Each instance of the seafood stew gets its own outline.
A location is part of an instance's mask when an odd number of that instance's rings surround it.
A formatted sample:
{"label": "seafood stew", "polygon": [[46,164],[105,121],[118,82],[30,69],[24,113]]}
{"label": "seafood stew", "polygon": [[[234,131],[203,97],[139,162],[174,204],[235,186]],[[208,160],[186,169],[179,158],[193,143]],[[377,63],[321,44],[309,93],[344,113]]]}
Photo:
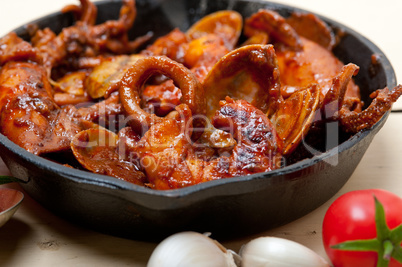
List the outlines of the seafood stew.
{"label": "seafood stew", "polygon": [[[62,216],[105,232],[112,232],[120,235],[137,237],[147,228],[155,234],[194,225],[210,232],[214,227],[229,232],[237,225],[253,225],[254,229],[270,227],[295,219],[318,206],[330,197],[347,181],[376,132],[380,129],[386,119],[386,115],[369,130],[360,131],[356,134],[348,133],[341,137],[341,144],[327,151],[317,149],[313,158],[305,158],[305,153],[297,149],[290,153],[295,157],[294,163],[271,171],[227,179],[221,179],[174,190],[155,190],[107,176],[84,172],[56,164],[27,152],[11,143],[2,136],[2,157],[14,175],[23,178],[28,178],[28,183],[23,185],[28,192],[43,205]],[[362,99],[368,98],[369,94],[379,88],[395,86],[395,79],[386,57],[372,44],[356,33],[340,24],[329,21],[332,29],[342,29],[347,33],[334,49],[334,53],[345,62],[354,62],[361,68],[354,80],[359,87]],[[275,9],[281,14],[290,14],[289,10],[300,11],[289,7],[257,1],[236,1],[236,6],[229,6],[247,18],[262,8]],[[218,3],[209,3],[207,9],[200,9],[197,4],[190,1],[184,1],[181,7],[190,10],[198,10],[202,15],[196,14],[186,23],[175,24],[166,16],[162,16],[161,20],[171,21],[163,26],[176,25],[169,30],[191,24],[208,14],[225,9],[225,0]],[[141,21],[147,20],[139,14],[150,12],[163,13],[170,1],[164,1],[144,6],[144,2],[137,1],[138,10],[137,15]],[[362,59],[371,61],[371,54],[379,55],[381,59],[376,76],[371,76],[366,73]],[[105,2],[98,5],[99,14],[110,13],[111,5],[118,14],[120,7],[117,3]],[[51,154],[51,159],[66,160],[71,154]],[[316,89],[310,88],[307,93],[299,94],[297,99],[318,93]],[[357,46],[362,47],[363,54],[352,49]],[[314,139],[306,141],[306,137],[303,142],[314,145]],[[131,41],[137,36],[144,36],[147,31],[131,37]],[[111,102],[115,97],[116,91],[108,97]],[[230,144],[232,138],[227,138],[223,145]],[[287,213],[277,208],[287,206]],[[163,112],[154,115],[160,117],[166,117]],[[246,37],[242,35],[240,41],[246,41]],[[317,124],[310,131],[319,129]],[[211,79],[219,80],[214,74]],[[100,23],[110,17],[103,17]],[[52,19],[61,15],[55,14]],[[159,82],[156,78],[151,82]],[[111,127],[106,121],[105,126]],[[326,179],[322,179],[324,172]],[[146,10],[140,13],[141,8]],[[70,16],[64,13],[63,17]],[[229,98],[228,105],[232,104]],[[181,114],[186,114],[184,109]],[[153,43],[156,39],[148,42]],[[187,27],[180,30],[185,31]],[[354,57],[358,59],[349,60]]]}
{"label": "seafood stew", "polygon": [[[364,110],[359,88],[352,79],[359,71],[359,66],[352,63],[344,64],[332,54],[332,47],[336,46],[335,35],[326,23],[313,14],[293,12],[287,19],[271,9],[261,9],[246,18],[234,10],[217,11],[203,17],[184,32],[176,28],[147,45],[152,32],[129,41],[128,31],[133,27],[137,12],[134,0],[123,0],[118,19],[97,24],[97,7],[88,0],[82,0],[80,5],[67,5],[62,12],[75,14],[77,21],[57,34],[49,28],[40,29],[32,25],[30,43],[11,33],[1,39],[0,77],[1,91],[0,106],[2,111],[0,131],[11,140],[31,153],[45,157],[55,153],[72,154],[76,160],[65,164],[159,190],[174,189],[214,180],[271,171],[287,165],[289,157],[294,161],[304,159],[291,156],[309,133],[311,127],[316,128],[328,121],[338,122],[344,133],[355,133],[372,127],[389,109],[402,93],[402,87],[380,88],[372,94],[373,101]],[[323,139],[314,133],[314,139]]]}

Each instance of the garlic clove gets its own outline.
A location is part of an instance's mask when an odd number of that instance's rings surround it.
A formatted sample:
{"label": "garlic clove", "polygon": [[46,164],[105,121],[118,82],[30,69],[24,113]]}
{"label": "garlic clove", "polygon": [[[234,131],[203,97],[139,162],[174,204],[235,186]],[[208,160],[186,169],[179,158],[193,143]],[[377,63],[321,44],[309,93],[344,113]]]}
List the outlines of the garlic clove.
{"label": "garlic clove", "polygon": [[232,253],[224,248],[222,245],[205,235],[195,232],[181,232],[168,237],[157,246],[153,252],[148,262],[147,267],[189,267],[187,266],[196,267],[236,267]]}
{"label": "garlic clove", "polygon": [[241,267],[257,267],[262,266],[266,267],[270,266],[277,267],[288,267],[292,266],[305,267],[330,267],[330,265],[320,256],[310,249],[296,242],[282,238],[272,237],[260,237],[251,241],[242,247],[239,253],[242,259]]}

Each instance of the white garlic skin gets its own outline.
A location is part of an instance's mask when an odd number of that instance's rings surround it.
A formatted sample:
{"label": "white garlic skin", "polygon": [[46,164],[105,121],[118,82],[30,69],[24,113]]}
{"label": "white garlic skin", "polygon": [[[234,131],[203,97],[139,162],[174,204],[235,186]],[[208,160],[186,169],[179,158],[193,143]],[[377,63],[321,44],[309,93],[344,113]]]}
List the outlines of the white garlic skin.
{"label": "white garlic skin", "polygon": [[207,236],[196,232],[181,232],[168,237],[157,246],[153,252],[148,262],[147,267],[227,267],[236,267],[231,253],[227,251],[218,243]]}
{"label": "white garlic skin", "polygon": [[272,237],[262,237],[252,240],[241,248],[240,253],[242,260],[241,267],[291,267],[330,267],[330,265],[320,256],[310,249],[296,242],[282,238]]}

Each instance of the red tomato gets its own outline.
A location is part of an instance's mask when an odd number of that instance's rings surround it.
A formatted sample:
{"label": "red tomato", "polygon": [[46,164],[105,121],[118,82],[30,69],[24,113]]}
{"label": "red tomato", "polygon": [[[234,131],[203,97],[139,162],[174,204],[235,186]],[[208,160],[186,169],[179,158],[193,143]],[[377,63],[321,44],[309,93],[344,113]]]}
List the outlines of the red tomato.
{"label": "red tomato", "polygon": [[[402,199],[398,196],[385,190],[375,189],[363,190],[352,191],[345,194],[336,199],[329,208],[324,218],[323,225],[323,241],[326,252],[335,267],[376,267],[377,261],[377,252],[359,251],[348,251],[330,248],[332,246],[347,241],[366,239],[372,239],[377,237],[375,218],[375,206],[374,195],[383,206],[385,211],[385,220],[388,226],[391,230],[402,224]],[[391,259],[389,266],[394,267],[401,267],[402,264],[397,262],[395,259]]]}

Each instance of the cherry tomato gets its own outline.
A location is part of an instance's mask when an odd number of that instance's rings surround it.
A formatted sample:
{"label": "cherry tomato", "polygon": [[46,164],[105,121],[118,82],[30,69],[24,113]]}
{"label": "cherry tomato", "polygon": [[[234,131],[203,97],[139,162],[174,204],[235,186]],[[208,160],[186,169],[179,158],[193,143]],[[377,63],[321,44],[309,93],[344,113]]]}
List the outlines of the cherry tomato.
{"label": "cherry tomato", "polygon": [[[383,244],[385,240],[391,239],[395,243],[393,247],[397,247],[398,252],[401,248],[402,227],[398,227],[397,231],[391,231],[402,224],[402,199],[398,196],[388,191],[377,189],[370,189],[368,190],[359,190],[346,193],[334,201],[327,211],[323,223],[323,241],[326,252],[335,267],[371,267],[382,266],[401,267],[402,264],[392,257],[390,261],[377,265],[378,257],[383,252],[369,251],[357,251],[365,246],[359,247],[360,243],[356,245],[354,250],[336,249],[332,246],[349,241],[379,239],[378,244]],[[378,210],[383,206],[382,218],[383,224],[376,221],[382,213]],[[391,233],[395,236],[396,232],[399,232],[399,237],[386,237]],[[384,239],[381,235],[386,233]],[[375,205],[379,202],[380,207]],[[376,216],[376,211],[380,212]],[[377,236],[377,228],[379,233]]]}

